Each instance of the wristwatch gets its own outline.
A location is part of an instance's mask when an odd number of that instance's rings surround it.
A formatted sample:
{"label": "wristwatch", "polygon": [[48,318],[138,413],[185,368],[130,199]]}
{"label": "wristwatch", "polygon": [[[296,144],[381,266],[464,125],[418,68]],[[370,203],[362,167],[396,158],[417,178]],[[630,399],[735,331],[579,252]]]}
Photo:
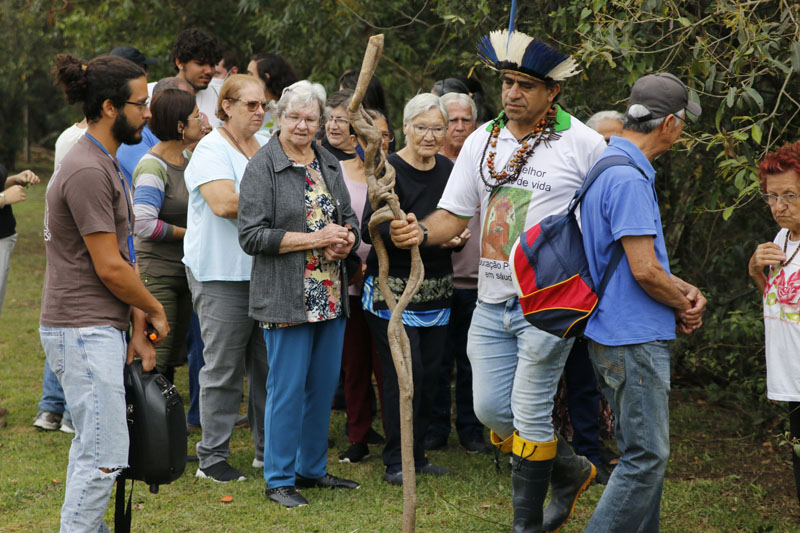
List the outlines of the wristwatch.
{"label": "wristwatch", "polygon": [[426,243],[428,239],[428,230],[423,224],[419,223],[418,222],[418,226],[422,229],[423,233],[423,239],[419,246],[424,246]]}

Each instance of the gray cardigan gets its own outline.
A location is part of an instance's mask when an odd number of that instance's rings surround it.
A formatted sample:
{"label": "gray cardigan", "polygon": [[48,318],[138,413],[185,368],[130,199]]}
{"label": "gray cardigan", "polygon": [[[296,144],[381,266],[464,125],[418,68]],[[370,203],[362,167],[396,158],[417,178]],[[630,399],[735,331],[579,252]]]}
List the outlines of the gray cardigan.
{"label": "gray cardigan", "polygon": [[[267,144],[262,147],[248,163],[240,185],[238,216],[239,244],[246,253],[253,256],[249,298],[249,316],[261,322],[278,323],[302,323],[307,321],[304,297],[305,252],[301,251],[279,254],[280,244],[286,232],[306,232],[305,211],[305,172],[303,168],[293,166],[281,146],[276,132]],[[326,150],[311,143],[320,166],[322,176],[337,208],[337,225],[351,224],[356,239],[352,251],[356,250],[360,242],[357,218],[353,210],[338,160]],[[349,316],[347,289],[348,285],[345,261],[340,261],[342,276],[342,304],[345,315]]]}

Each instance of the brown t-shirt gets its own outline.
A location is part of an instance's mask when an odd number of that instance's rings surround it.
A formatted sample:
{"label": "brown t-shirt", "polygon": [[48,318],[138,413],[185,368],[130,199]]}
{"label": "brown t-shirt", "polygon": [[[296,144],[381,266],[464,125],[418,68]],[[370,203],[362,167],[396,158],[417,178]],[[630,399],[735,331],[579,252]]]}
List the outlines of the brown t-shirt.
{"label": "brown t-shirt", "polygon": [[[120,300],[109,291],[96,274],[90,255],[82,236],[94,233],[116,233],[119,252],[126,261],[130,261],[127,241],[129,209],[122,183],[111,158],[87,136],[82,136],[56,170],[47,187],[44,230],[47,263],[42,298],[41,325],[48,327],[71,328],[102,325],[109,325],[125,331],[128,327],[131,307]],[[133,212],[129,213],[133,225]]]}

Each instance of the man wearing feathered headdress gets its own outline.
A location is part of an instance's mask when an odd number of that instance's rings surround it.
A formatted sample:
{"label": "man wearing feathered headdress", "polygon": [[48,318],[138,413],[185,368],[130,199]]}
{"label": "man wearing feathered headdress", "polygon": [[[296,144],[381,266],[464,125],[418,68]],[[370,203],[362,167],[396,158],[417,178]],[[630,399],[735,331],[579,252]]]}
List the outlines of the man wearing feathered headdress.
{"label": "man wearing feathered headdress", "polygon": [[[476,202],[481,204],[481,254],[477,303],[469,333],[468,354],[472,365],[475,411],[481,421],[491,429],[491,440],[500,450],[513,453],[512,482],[515,532],[556,531],[568,520],[577,498],[595,476],[595,467],[585,458],[575,455],[567,442],[556,435],[552,423],[553,397],[572,343],[536,329],[525,320],[512,283],[508,259],[511,247],[521,234],[547,216],[566,212],[568,203],[605,147],[604,139],[556,104],[564,80],[578,73],[575,60],[544,43],[513,29],[514,6],[509,30],[495,31],[482,38],[478,45],[479,59],[501,75],[503,112],[495,119],[481,126],[465,141],[437,210],[418,225],[412,213],[406,221],[392,222],[392,239],[398,247],[408,247],[416,243],[433,247],[459,234],[475,212]],[[542,509],[552,475],[552,493],[547,508]]]}

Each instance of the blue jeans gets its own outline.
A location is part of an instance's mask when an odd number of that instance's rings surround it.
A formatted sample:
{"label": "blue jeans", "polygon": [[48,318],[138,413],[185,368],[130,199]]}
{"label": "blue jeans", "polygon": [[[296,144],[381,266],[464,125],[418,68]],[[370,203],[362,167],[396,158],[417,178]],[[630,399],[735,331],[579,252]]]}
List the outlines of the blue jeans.
{"label": "blue jeans", "polygon": [[62,414],[62,418],[70,422],[71,416],[66,401],[63,390],[56,375],[51,369],[46,359],[45,361],[42,388],[42,395],[38,405],[38,412],[49,412],[58,414]]}
{"label": "blue jeans", "polygon": [[202,340],[199,320],[196,313],[192,311],[190,320],[189,329],[186,338],[188,369],[190,404],[187,414],[187,423],[196,426],[200,426],[199,397],[200,395],[199,374],[205,363],[203,356],[204,345]]}
{"label": "blue jeans", "polygon": [[602,390],[616,416],[616,440],[622,455],[586,529],[587,532],[657,532],[659,528],[660,502],[669,453],[669,414],[668,399],[670,387],[670,355],[667,341],[659,341],[627,346],[604,346],[590,340],[589,351]]}
{"label": "blue jeans", "polygon": [[295,485],[296,473],[309,478],[322,478],[326,472],[331,404],[340,374],[342,348],[346,323],[344,316],[332,320],[301,324],[264,331],[269,369],[266,381],[266,405],[264,417],[264,477],[269,488]]}
{"label": "blue jeans", "polygon": [[456,371],[455,385],[456,429],[461,442],[483,438],[483,426],[475,415],[473,405],[473,385],[472,370],[467,354],[467,339],[477,296],[477,290],[465,289],[454,289],[451,311],[450,321],[447,327],[447,344],[442,358],[431,417],[427,432],[428,436],[449,436],[451,427],[451,378],[454,363]]}
{"label": "blue jeans", "polygon": [[129,443],[123,375],[126,356],[125,332],[110,326],[93,326],[78,328],[58,328],[40,327],[40,337],[49,365],[59,380],[71,409],[75,431],[69,454],[64,503],[61,512],[61,532],[84,531],[109,531],[103,520],[115,478],[127,466]]}
{"label": "blue jeans", "polygon": [[564,365],[573,343],[572,339],[562,339],[535,328],[526,321],[522,313],[518,297],[499,304],[491,304],[478,300],[472,319],[467,349],[473,372],[473,391],[475,412],[480,421],[504,440],[517,429],[522,438],[535,442],[553,441],[554,433],[552,422],[553,400]]}
{"label": "blue jeans", "polygon": [[599,420],[601,396],[599,391],[596,377],[589,358],[587,341],[582,339],[575,342],[565,364],[564,375],[566,384],[567,406],[571,425],[573,430],[572,443],[576,453],[584,456],[594,464],[599,466],[602,462],[600,455],[600,425]]}

